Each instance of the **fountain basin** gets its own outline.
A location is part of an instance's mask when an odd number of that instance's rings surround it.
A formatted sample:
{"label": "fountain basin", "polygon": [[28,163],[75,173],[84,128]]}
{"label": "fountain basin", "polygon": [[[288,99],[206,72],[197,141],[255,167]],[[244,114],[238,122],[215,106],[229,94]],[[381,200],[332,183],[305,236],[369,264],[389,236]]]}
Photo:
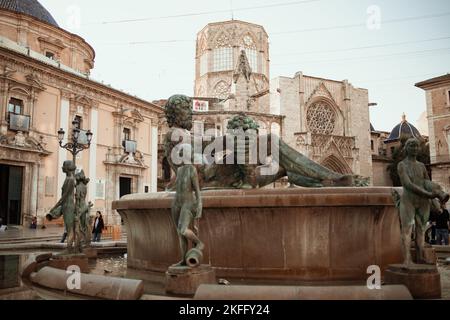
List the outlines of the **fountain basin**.
{"label": "fountain basin", "polygon": [[[364,281],[368,278],[367,267],[377,264],[384,272],[388,265],[402,261],[399,218],[391,196],[392,188],[370,187],[366,188],[307,188],[202,191],[203,216],[200,222],[199,236],[205,243],[203,262],[213,266],[218,277],[240,279],[332,282],[339,281]],[[175,226],[171,217],[171,205],[175,193],[164,192],[160,193],[126,195],[113,203],[113,209],[117,210],[124,220],[127,228],[128,250],[128,267],[164,274],[170,266],[180,260],[179,244]]]}

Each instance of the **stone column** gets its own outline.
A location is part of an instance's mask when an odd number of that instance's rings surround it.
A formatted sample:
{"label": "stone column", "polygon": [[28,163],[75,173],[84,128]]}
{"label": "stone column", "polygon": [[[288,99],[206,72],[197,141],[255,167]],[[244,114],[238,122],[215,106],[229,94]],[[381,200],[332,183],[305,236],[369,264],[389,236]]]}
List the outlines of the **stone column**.
{"label": "stone column", "polygon": [[306,132],[306,119],[305,98],[305,87],[303,73],[299,72],[297,73],[298,77],[298,84],[299,104],[300,124],[300,131],[302,132]]}
{"label": "stone column", "polygon": [[352,136],[352,125],[351,127],[352,119],[351,104],[351,100],[350,96],[351,86],[348,82],[348,80],[343,80],[344,86],[344,113],[345,117],[344,122],[344,127],[345,133],[344,131],[344,136]]}
{"label": "stone column", "polygon": [[93,135],[89,151],[89,174],[90,182],[88,185],[88,197],[89,201],[92,201],[95,205],[95,199],[96,179],[97,157],[97,142],[99,130],[98,129],[98,110],[92,107],[90,117],[90,124],[91,128],[90,129],[93,133]]}
{"label": "stone column", "polygon": [[113,150],[113,154],[116,156],[121,154],[122,147],[121,145],[122,141],[123,119],[122,121],[123,115],[119,112],[114,113],[114,133]]}
{"label": "stone column", "polygon": [[7,98],[8,100],[8,86],[7,82],[3,82],[0,86],[0,135],[6,135],[7,131],[7,125],[6,118],[8,103]]}
{"label": "stone column", "polygon": [[[115,170],[113,177],[115,182],[114,185],[114,196],[113,200],[120,199],[120,175],[116,167]],[[115,211],[112,212],[113,218],[113,224],[116,225],[120,225],[121,223],[121,218],[119,214]]]}
{"label": "stone column", "polygon": [[157,174],[158,166],[158,130],[157,121],[152,120],[151,135],[151,159],[150,174],[151,192],[157,192],[157,180],[158,172]]}
{"label": "stone column", "polygon": [[32,171],[31,180],[31,188],[30,205],[30,209],[29,211],[31,216],[35,216],[37,214],[38,198],[39,173],[39,162],[36,162],[30,166]]}

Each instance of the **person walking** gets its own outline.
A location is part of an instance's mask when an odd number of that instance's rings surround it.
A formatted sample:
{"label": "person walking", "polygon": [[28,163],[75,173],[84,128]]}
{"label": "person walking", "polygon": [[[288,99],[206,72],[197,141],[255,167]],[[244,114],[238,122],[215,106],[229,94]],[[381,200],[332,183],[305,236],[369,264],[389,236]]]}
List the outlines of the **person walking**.
{"label": "person walking", "polygon": [[436,229],[437,241],[437,245],[449,245],[449,226],[450,216],[448,211],[445,206],[446,205],[442,203],[440,213],[437,215],[436,220]]}
{"label": "person walking", "polygon": [[97,211],[96,216],[94,223],[92,232],[93,234],[93,242],[100,242],[101,240],[101,235],[104,228],[104,224],[101,212],[99,211]]}

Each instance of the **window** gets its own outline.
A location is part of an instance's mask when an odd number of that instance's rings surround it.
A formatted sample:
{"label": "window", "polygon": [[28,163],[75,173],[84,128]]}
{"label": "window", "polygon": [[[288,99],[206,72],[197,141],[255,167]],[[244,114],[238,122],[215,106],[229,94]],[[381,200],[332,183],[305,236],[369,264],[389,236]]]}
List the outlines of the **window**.
{"label": "window", "polygon": [[450,108],[450,90],[448,90],[447,93],[447,104]]}
{"label": "window", "polygon": [[307,124],[312,133],[329,135],[333,134],[335,128],[336,120],[336,116],[332,108],[325,102],[320,101],[308,107],[307,116]]}
{"label": "window", "polygon": [[55,54],[49,51],[46,51],[45,54],[46,57],[50,59],[55,60]]}
{"label": "window", "polygon": [[10,120],[10,114],[15,114],[19,115],[23,114],[23,101],[19,99],[13,98],[11,98],[9,102],[8,107],[7,121],[9,122]]}
{"label": "window", "polygon": [[131,140],[131,130],[128,128],[124,128],[123,131],[124,136],[124,140],[128,141]]}
{"label": "window", "polygon": [[371,140],[371,150],[374,151],[374,142],[375,141]]}
{"label": "window", "polygon": [[229,95],[230,85],[229,85],[224,81],[220,81],[215,85],[214,90],[214,97],[215,97],[222,100],[227,99]]}
{"label": "window", "polygon": [[222,48],[217,48],[213,50],[213,71],[225,71],[232,70],[233,68],[233,57],[232,55],[233,51],[231,47],[220,47]]}
{"label": "window", "polygon": [[13,98],[11,98],[8,105],[8,112],[11,113],[18,114],[22,114],[23,112],[23,101],[19,99]]}

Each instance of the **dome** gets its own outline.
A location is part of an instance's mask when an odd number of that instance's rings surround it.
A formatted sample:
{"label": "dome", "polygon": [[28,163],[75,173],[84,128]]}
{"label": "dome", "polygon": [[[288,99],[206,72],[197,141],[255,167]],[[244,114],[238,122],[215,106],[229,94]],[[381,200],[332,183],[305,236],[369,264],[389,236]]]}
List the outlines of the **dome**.
{"label": "dome", "polygon": [[385,143],[399,140],[402,136],[405,136],[417,138],[421,138],[421,134],[419,132],[416,127],[415,127],[406,120],[406,116],[407,115],[403,114],[401,122],[393,128],[388,138],[384,141]]}
{"label": "dome", "polygon": [[39,20],[47,23],[56,27],[59,27],[57,23],[50,13],[36,0],[0,0],[0,9],[4,9],[31,16]]}

